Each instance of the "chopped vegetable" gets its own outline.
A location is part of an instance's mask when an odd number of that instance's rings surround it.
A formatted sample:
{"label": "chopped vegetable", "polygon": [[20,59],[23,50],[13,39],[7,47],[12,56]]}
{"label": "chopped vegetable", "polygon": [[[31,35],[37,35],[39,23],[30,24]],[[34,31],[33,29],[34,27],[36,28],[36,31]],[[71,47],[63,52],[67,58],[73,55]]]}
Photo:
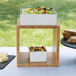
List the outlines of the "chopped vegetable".
{"label": "chopped vegetable", "polygon": [[22,9],[21,13],[22,11],[22,14],[55,14],[54,10],[52,9],[54,8],[45,8],[35,7],[37,8],[32,8]]}

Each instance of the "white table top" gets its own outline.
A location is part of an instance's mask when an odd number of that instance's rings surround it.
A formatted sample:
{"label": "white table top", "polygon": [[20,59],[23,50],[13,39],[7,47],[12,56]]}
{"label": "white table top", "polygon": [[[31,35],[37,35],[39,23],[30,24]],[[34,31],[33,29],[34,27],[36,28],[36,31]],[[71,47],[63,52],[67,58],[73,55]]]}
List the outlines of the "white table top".
{"label": "white table top", "polygon": [[[0,70],[0,76],[76,76],[76,49],[72,49],[67,47],[61,47],[60,50],[60,63],[59,67],[26,67],[28,68],[22,67],[20,68],[16,67],[16,58],[9,63],[3,70]],[[8,54],[12,55],[16,55],[16,47],[0,47],[0,52],[8,52]],[[25,48],[20,48],[23,49]]]}

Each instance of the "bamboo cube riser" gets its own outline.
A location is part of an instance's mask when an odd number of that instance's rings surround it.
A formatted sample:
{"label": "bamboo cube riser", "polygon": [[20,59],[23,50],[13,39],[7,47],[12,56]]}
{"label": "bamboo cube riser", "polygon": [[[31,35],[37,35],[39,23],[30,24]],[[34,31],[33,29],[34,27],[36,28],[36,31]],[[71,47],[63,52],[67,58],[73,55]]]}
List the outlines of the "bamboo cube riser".
{"label": "bamboo cube riser", "polygon": [[[33,25],[30,26],[30,25],[25,25],[24,27],[23,25],[20,25],[20,19],[17,20],[17,67],[56,67],[59,66],[59,41],[60,41],[59,38],[60,38],[60,26],[57,25],[56,26],[53,26],[51,25],[51,26],[50,25],[44,25],[45,26],[37,25],[37,26]],[[52,55],[52,57],[50,57],[51,58],[53,57],[54,61],[52,61],[52,63],[48,64],[49,61],[46,64],[45,63],[30,63],[29,61],[26,63],[26,64],[21,64],[21,61],[22,61],[22,63],[25,61],[23,59],[27,59],[23,57],[26,57],[26,56],[23,56],[25,54],[23,53],[22,54],[20,53],[20,29],[27,29],[28,28],[28,29],[53,29],[53,51],[55,52],[51,54],[50,53],[48,53],[48,56],[51,56]],[[22,58],[21,58],[21,55],[22,55]],[[28,62],[29,64],[27,64]],[[28,58],[29,59],[29,57]],[[49,59],[49,57],[48,58]],[[27,54],[26,55],[27,55]],[[23,61],[22,61],[23,60]],[[54,63],[53,63],[54,62]]]}

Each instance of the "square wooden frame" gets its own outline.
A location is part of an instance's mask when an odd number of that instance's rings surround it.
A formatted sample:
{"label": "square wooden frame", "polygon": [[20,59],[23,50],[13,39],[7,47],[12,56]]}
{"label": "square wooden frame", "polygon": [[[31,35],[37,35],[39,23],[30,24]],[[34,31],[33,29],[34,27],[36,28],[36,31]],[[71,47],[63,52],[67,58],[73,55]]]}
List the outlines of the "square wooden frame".
{"label": "square wooden frame", "polygon": [[[55,67],[59,66],[59,48],[60,34],[60,26],[58,25],[41,25],[43,26],[39,25],[34,26],[36,25],[20,25],[20,19],[18,19],[17,22],[17,67]],[[30,29],[28,28],[35,29],[53,29],[53,46],[52,47],[55,52],[48,52],[47,57],[48,61],[46,63],[44,62],[34,62],[34,63],[29,61],[29,52],[20,52],[20,29],[26,29],[26,28]]]}

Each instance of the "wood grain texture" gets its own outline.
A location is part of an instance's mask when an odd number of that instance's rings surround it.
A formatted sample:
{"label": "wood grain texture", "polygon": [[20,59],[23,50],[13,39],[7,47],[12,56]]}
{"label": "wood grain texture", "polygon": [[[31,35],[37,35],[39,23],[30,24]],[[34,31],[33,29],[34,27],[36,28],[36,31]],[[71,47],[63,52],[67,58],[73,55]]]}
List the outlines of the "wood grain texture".
{"label": "wood grain texture", "polygon": [[[20,33],[20,30],[18,26],[16,30],[17,32],[17,68],[19,65],[20,60],[19,62],[20,58],[19,52],[20,48],[19,50],[20,45],[19,43],[20,41],[19,42],[20,39],[20,35],[19,37]],[[17,27],[19,24],[17,19],[17,21]]]}
{"label": "wood grain texture", "polygon": [[59,65],[59,48],[60,44],[59,46],[60,40],[60,26],[54,29],[53,30],[53,49],[56,53],[55,58],[56,56],[55,60],[56,58],[56,64]]}
{"label": "wood grain texture", "polygon": [[57,66],[59,66],[59,55],[60,43],[60,25],[57,29],[57,52],[56,50],[57,54]]}
{"label": "wood grain texture", "polygon": [[56,62],[55,59],[56,61],[55,56],[55,52],[48,52],[47,55],[47,62],[30,62],[29,52],[20,52],[20,66],[23,67],[47,67],[56,66]]}
{"label": "wood grain texture", "polygon": [[[33,25],[20,25],[20,20],[18,17],[17,24],[17,67],[55,67],[59,66],[59,48],[60,44],[59,46],[60,38],[60,26],[58,25],[55,26],[51,25],[35,25],[37,26]],[[53,46],[52,44],[53,48],[53,51],[55,51],[51,53],[50,51],[47,55],[47,62],[32,62],[32,64],[29,60],[29,54],[30,53],[26,52],[22,53],[24,52],[20,53],[19,49],[20,51],[19,47],[20,49],[20,43],[19,45],[20,39],[20,29],[28,29],[26,28],[31,29],[29,28],[34,29],[53,29]]]}

